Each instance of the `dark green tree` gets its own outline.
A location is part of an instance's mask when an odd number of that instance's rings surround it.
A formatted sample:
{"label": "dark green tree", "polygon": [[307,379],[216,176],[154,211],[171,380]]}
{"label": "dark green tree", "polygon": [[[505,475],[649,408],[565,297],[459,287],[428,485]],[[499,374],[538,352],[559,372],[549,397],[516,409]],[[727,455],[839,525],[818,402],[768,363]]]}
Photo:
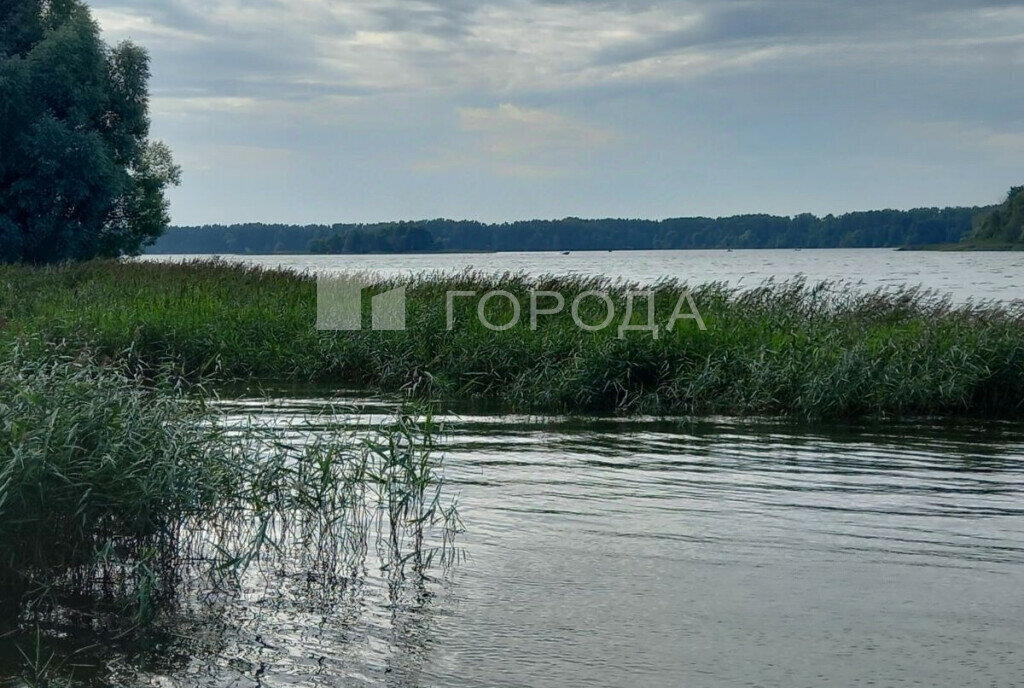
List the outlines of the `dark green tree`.
{"label": "dark green tree", "polygon": [[154,241],[170,223],[164,189],[179,182],[179,173],[165,144],[149,141],[148,91],[149,59],[145,50],[127,41],[111,48],[104,43],[87,7],[78,0],[0,0],[0,261],[53,262],[135,254]]}
{"label": "dark green tree", "polygon": [[969,239],[978,241],[1017,244],[1024,244],[1024,186],[1018,186],[1011,189],[1004,203],[978,218],[974,234]]}

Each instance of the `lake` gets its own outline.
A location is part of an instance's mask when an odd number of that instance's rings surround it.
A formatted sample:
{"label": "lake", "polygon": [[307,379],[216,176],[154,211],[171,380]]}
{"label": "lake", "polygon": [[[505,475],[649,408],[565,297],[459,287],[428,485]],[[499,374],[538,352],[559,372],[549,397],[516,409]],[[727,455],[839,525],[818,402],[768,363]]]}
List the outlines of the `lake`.
{"label": "lake", "polygon": [[[391,276],[436,271],[449,272],[474,269],[490,273],[521,272],[531,275],[600,275],[648,284],[669,276],[695,283],[722,281],[741,287],[756,286],[769,278],[784,280],[803,275],[810,281],[849,280],[869,289],[916,285],[953,295],[958,301],[1024,298],[1024,252],[902,252],[889,249],[823,249],[819,250],[742,250],[646,251],[624,252],[532,253],[386,255],[223,256],[223,258],[266,267],[278,267],[315,273],[369,271]],[[148,256],[144,260],[186,260],[197,256]]]}
{"label": "lake", "polygon": [[[911,424],[818,429],[763,422],[526,418],[466,414],[448,419],[456,425],[448,441],[448,477],[461,495],[466,560],[426,581],[395,584],[372,565],[335,595],[310,594],[315,586],[273,580],[223,609],[216,624],[199,617],[181,623],[177,639],[149,654],[108,657],[117,683],[166,686],[535,686],[539,687],[704,686],[1012,686],[1024,673],[1024,428],[1010,424]],[[268,405],[257,400],[224,402],[234,414],[258,413],[295,442],[303,437],[295,422],[325,409],[322,399],[290,399]],[[359,420],[372,423],[389,405],[362,398]]]}
{"label": "lake", "polygon": [[[469,409],[449,418],[448,479],[460,495],[465,560],[424,580],[397,581],[381,572],[372,556],[341,586],[326,591],[311,581],[271,578],[213,609],[200,604],[182,615],[169,640],[155,647],[101,652],[103,681],[120,685],[485,687],[756,686],[1013,686],[1024,674],[1024,424],[992,422],[917,422],[821,427],[767,421],[517,417],[497,416]],[[903,253],[886,250],[809,250],[450,255],[227,257],[251,264],[307,271],[374,271],[389,275],[468,269],[546,274],[596,274],[648,283],[667,277],[753,286],[768,278],[853,279],[869,289],[921,284],[960,300],[1024,297],[1024,253]],[[302,421],[327,409],[327,396],[292,391],[271,398],[222,401],[229,412],[270,422],[291,442],[303,442]],[[338,423],[372,423],[393,407],[394,399],[341,396],[360,410],[337,417]],[[149,256],[145,260],[179,260],[183,257]]]}

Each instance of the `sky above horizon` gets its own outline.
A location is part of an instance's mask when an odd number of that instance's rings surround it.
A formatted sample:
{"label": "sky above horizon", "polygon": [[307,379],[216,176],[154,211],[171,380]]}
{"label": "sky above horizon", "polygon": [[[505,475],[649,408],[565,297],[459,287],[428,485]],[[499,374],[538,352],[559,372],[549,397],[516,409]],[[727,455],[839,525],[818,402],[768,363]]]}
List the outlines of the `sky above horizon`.
{"label": "sky above horizon", "polygon": [[298,223],[362,222],[443,217],[492,221],[573,216],[651,218],[760,212],[780,214],[996,203],[1011,185],[1024,184],[1024,3],[1012,1],[930,0],[623,0],[618,2],[549,0],[91,0],[92,9],[108,41],[134,40],[151,50],[153,136],[169,143],[183,169],[183,184],[170,194],[176,224],[260,221]]}

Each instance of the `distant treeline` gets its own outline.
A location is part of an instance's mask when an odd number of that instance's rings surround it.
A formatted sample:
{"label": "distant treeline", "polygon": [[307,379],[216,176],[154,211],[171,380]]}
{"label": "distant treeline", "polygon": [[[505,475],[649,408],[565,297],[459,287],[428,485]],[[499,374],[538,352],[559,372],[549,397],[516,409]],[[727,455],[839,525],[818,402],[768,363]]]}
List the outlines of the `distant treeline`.
{"label": "distant treeline", "polygon": [[149,249],[150,253],[176,254],[371,253],[529,251],[553,251],[747,248],[849,248],[898,247],[915,244],[956,243],[969,234],[980,208],[925,208],[905,211],[880,210],[819,217],[809,214],[787,217],[764,215],[746,215],[715,219],[701,217],[660,220],[611,219],[587,220],[577,218],[523,221],[500,224],[486,224],[474,221],[434,220],[372,224],[347,224],[296,226],[267,224],[218,225],[172,228]]}

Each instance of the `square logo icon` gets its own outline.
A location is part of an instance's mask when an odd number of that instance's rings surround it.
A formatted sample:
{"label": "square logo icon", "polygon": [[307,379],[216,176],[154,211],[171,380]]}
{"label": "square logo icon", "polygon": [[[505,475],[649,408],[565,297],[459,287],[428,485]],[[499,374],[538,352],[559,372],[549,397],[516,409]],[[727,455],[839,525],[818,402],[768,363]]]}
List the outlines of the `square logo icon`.
{"label": "square logo icon", "polygon": [[370,317],[370,328],[374,331],[404,331],[406,327],[406,287],[391,289],[382,293],[373,294],[380,286],[369,279],[347,275],[324,275],[317,278],[317,331],[363,331],[364,300],[369,293]]}

